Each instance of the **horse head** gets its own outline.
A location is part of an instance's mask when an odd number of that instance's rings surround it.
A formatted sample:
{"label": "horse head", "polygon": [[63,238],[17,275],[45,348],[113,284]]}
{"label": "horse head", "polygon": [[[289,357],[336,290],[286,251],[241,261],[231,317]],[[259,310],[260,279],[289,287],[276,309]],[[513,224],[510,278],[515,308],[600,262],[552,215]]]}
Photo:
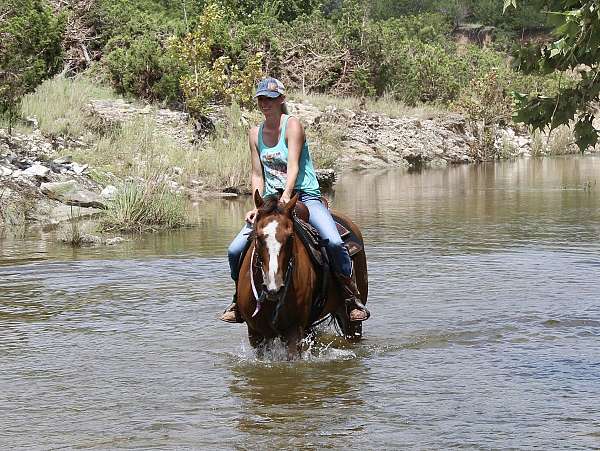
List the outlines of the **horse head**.
{"label": "horse head", "polygon": [[280,203],[278,196],[271,196],[263,199],[257,189],[254,194],[255,205],[258,209],[254,225],[254,239],[256,256],[262,271],[264,289],[268,298],[272,300],[277,299],[285,284],[289,269],[292,265],[293,229],[293,222],[292,215],[298,198],[295,194],[290,201],[284,205]]}

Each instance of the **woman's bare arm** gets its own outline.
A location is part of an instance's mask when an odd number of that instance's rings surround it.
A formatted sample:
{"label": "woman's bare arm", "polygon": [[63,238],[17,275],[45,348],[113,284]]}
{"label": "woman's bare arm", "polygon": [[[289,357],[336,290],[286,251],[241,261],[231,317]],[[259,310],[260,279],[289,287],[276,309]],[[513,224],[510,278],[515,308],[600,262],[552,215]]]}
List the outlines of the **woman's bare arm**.
{"label": "woman's bare arm", "polygon": [[294,117],[290,117],[287,124],[286,135],[288,151],[287,176],[286,186],[280,200],[284,203],[289,201],[295,186],[299,170],[299,162],[302,149],[305,139],[305,135],[303,127],[300,121]]}
{"label": "woman's bare arm", "polygon": [[[250,129],[248,136],[250,152],[251,152],[251,188],[253,194],[257,189],[262,196],[264,189],[264,181],[262,167],[258,152],[258,127],[254,127]],[[256,212],[256,208],[246,213],[246,222],[253,223]]]}

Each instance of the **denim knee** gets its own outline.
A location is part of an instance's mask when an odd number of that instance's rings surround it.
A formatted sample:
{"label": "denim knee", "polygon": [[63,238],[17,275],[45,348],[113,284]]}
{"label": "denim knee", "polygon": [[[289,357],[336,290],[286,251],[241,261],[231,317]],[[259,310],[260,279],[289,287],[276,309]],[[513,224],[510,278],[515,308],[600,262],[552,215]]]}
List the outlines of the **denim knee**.
{"label": "denim knee", "polygon": [[329,238],[328,240],[327,247],[330,252],[334,254],[336,254],[343,251],[343,242],[341,238],[336,237],[334,238]]}

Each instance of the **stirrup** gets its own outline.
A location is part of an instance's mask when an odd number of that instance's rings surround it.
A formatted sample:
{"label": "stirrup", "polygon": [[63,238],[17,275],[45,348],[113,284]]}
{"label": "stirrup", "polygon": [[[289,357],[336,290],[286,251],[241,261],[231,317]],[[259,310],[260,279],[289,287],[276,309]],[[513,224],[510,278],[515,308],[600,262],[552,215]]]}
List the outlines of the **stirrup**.
{"label": "stirrup", "polygon": [[365,313],[367,317],[359,319],[349,319],[354,322],[360,322],[368,320],[370,317],[370,312],[362,302],[358,298],[354,297],[353,298],[344,300],[346,304],[348,311],[348,316],[350,317],[350,313],[354,310],[357,310]]}
{"label": "stirrup", "polygon": [[[222,315],[218,318],[222,321],[229,323],[243,323],[244,321],[240,314],[236,303],[232,302],[224,311]],[[233,313],[233,315],[230,314]]]}

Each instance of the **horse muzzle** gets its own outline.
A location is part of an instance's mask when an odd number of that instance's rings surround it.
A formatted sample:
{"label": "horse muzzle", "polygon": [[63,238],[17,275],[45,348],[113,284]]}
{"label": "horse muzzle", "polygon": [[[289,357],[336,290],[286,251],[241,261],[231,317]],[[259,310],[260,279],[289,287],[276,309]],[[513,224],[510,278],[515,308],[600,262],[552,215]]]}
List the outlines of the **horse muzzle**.
{"label": "horse muzzle", "polygon": [[263,289],[266,296],[265,296],[267,301],[269,301],[273,302],[278,301],[282,293],[283,287],[283,286],[280,287],[276,289],[269,289],[265,286],[263,286]]}

